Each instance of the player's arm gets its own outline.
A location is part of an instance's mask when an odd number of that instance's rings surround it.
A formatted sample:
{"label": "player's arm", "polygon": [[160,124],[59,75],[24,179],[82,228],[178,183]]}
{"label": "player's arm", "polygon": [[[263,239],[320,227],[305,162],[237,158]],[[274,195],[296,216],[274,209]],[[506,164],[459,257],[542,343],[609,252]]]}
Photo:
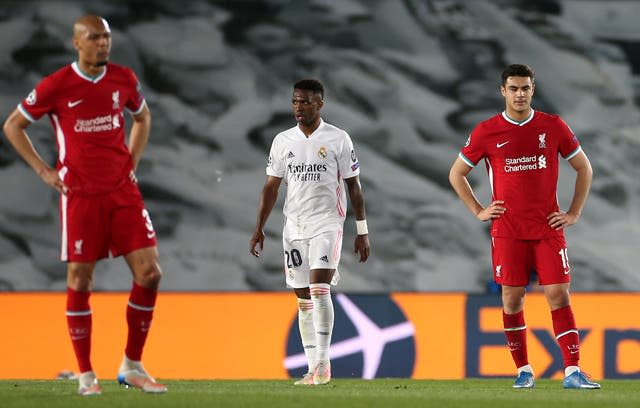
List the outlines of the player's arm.
{"label": "player's arm", "polygon": [[359,255],[359,262],[364,262],[368,259],[370,252],[370,244],[368,238],[368,230],[366,225],[365,202],[358,175],[344,180],[345,181],[350,199],[355,215],[357,226],[357,233],[354,244],[354,253]]}
{"label": "player's arm", "polygon": [[132,115],[133,123],[130,133],[129,142],[129,150],[131,155],[134,173],[148,141],[151,127],[151,115],[146,102],[142,110],[142,111],[135,115]]}
{"label": "player's arm", "polygon": [[61,193],[67,193],[67,187],[60,178],[57,171],[49,166],[42,158],[36,150],[26,132],[26,128],[32,123],[16,108],[4,122],[3,130],[7,138],[16,151],[33,169],[41,178],[45,183],[51,186]]}
{"label": "player's arm", "polygon": [[507,209],[501,205],[505,202],[500,200],[493,201],[488,207],[484,208],[475,195],[466,177],[473,168],[468,165],[458,156],[451,167],[449,175],[449,181],[457,195],[473,215],[474,214],[480,221],[486,221],[492,219],[499,218]]}
{"label": "player's arm", "polygon": [[[274,176],[267,176],[262,192],[258,208],[258,212],[256,226],[255,230],[250,241],[250,252],[254,257],[259,257],[263,249],[265,236],[263,229],[272,210],[278,198],[278,192],[282,179]],[[259,249],[255,247],[259,245]]]}
{"label": "player's arm", "polygon": [[576,177],[574,195],[568,210],[565,212],[556,212],[549,214],[547,218],[550,226],[556,230],[560,230],[577,222],[580,216],[585,204],[589,193],[593,175],[593,171],[589,159],[583,151],[581,151],[568,161],[569,163],[576,172]]}

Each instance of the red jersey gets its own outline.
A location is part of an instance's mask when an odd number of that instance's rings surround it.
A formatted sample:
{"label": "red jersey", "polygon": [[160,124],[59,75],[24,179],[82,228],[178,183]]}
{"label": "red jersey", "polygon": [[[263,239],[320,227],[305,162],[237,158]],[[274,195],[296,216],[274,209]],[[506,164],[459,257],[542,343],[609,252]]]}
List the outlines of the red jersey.
{"label": "red jersey", "polygon": [[582,150],[575,135],[559,116],[532,110],[531,116],[523,122],[512,121],[504,112],[478,124],[470,135],[459,156],[467,164],[473,168],[484,157],[492,190],[492,200],[503,200],[506,212],[492,222],[491,235],[495,237],[507,237],[526,240],[541,239],[564,234],[551,228],[546,218],[550,213],[559,210],[557,198],[557,185],[559,166],[558,154],[568,161]]}
{"label": "red jersey", "polygon": [[132,168],[131,156],[125,142],[125,135],[123,110],[126,108],[136,114],[142,111],[145,101],[138,81],[134,73],[128,68],[110,63],[106,65],[103,73],[93,79],[80,70],[75,62],[44,78],[36,87],[18,106],[21,113],[32,122],[39,119],[43,114],[48,114],[56,134],[58,149],[58,161],[56,166],[61,178],[72,192],[84,194],[106,193],[119,187],[125,182]]}

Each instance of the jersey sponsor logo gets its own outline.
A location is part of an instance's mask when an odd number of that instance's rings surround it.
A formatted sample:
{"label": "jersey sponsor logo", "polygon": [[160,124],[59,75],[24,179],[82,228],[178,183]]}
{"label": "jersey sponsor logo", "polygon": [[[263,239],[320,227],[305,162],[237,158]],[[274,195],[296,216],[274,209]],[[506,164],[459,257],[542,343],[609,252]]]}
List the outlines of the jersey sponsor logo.
{"label": "jersey sponsor logo", "polygon": [[68,101],[67,104],[68,108],[72,108],[78,105],[84,101],[81,99],[74,101]]}
{"label": "jersey sponsor logo", "polygon": [[327,149],[324,147],[320,147],[320,148],[317,153],[319,158],[323,159],[327,157]]}
{"label": "jersey sponsor logo", "polygon": [[119,97],[119,91],[116,91],[112,93],[113,106],[113,109],[118,109],[120,108]]}
{"label": "jersey sponsor logo", "polygon": [[74,131],[78,133],[88,133],[109,131],[120,128],[120,119],[118,114],[112,115],[105,115],[96,117],[89,119],[77,119],[74,127]]}
{"label": "jersey sponsor logo", "polygon": [[543,154],[539,156],[534,155],[530,156],[523,156],[515,158],[506,158],[505,161],[504,171],[508,173],[524,171],[528,171],[547,168],[547,163],[546,158]]}
{"label": "jersey sponsor logo", "polygon": [[546,148],[546,144],[545,140],[546,136],[546,133],[541,133],[543,134],[538,135],[539,141],[539,148]]}
{"label": "jersey sponsor logo", "polygon": [[[412,377],[416,360],[416,349],[415,328],[391,296],[347,295],[341,293],[332,296],[335,310],[335,323],[330,350],[332,376],[336,378],[349,378],[358,377],[366,379],[392,377]],[[287,356],[283,364],[291,377],[298,377],[307,372],[307,361],[300,337],[297,319],[293,318],[290,326],[286,350]]]}
{"label": "jersey sponsor logo", "polygon": [[299,164],[289,164],[287,167],[292,181],[319,181],[322,174],[327,172],[327,165],[325,164],[311,163],[313,164],[301,163]]}
{"label": "jersey sponsor logo", "polygon": [[546,159],[544,155],[540,155],[538,158],[538,165],[540,169],[543,169],[547,167]]}
{"label": "jersey sponsor logo", "polygon": [[500,148],[509,143],[509,141],[508,141],[501,143],[497,143],[496,146],[498,148]]}
{"label": "jersey sponsor logo", "polygon": [[33,105],[36,103],[37,99],[37,94],[35,89],[33,89],[28,95],[26,99],[26,103],[29,105]]}

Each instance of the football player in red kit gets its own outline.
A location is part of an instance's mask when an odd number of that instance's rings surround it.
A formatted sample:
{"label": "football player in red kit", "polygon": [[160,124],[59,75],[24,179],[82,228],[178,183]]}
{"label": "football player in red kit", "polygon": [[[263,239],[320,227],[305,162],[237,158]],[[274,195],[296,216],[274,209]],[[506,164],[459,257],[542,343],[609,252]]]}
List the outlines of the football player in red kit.
{"label": "football player in red kit", "polygon": [[[168,390],[147,374],[141,362],[141,356],[151,322],[162,272],[159,265],[155,231],[136,182],[135,170],[149,137],[151,117],[136,75],[128,68],[110,63],[111,33],[108,22],[99,16],[87,15],[76,21],[73,28],[73,44],[77,52],[77,60],[44,78],[17,107],[4,124],[4,133],[19,154],[46,183],[60,192],[61,240],[61,260],[67,262],[67,301],[66,312],[69,332],[80,370],[78,393],[82,395],[96,395],[102,393],[90,360],[92,319],[89,300],[95,266],[98,260],[110,256],[123,256],[132,272],[133,282],[126,313],[128,335],[126,347],[118,375],[120,383],[139,388],[146,392],[161,393]],[[58,148],[58,158],[55,169],[42,160],[26,133],[27,127],[47,113],[54,129]],[[124,110],[130,111],[133,120],[127,145],[125,140]]]}
{"label": "football player in red kit", "polygon": [[[481,221],[491,221],[492,253],[494,281],[502,286],[503,320],[507,343],[518,372],[513,388],[532,388],[535,384],[533,370],[528,361],[524,312],[525,289],[534,270],[537,274],[550,308],[555,335],[562,352],[565,370],[564,388],[596,389],[601,386],[589,380],[579,367],[579,335],[570,303],[569,288],[571,277],[571,271],[563,229],[576,223],[586,202],[592,179],[592,168],[575,135],[559,116],[536,111],[530,106],[535,87],[533,70],[526,65],[514,64],[503,70],[501,91],[506,106],[503,112],[482,122],[475,127],[451,168],[449,178],[454,190],[471,212]],[[576,172],[575,188],[572,202],[566,212],[560,210],[556,195],[560,155]],[[485,162],[492,190],[492,201],[486,208],[477,199],[466,177],[482,158]]]}

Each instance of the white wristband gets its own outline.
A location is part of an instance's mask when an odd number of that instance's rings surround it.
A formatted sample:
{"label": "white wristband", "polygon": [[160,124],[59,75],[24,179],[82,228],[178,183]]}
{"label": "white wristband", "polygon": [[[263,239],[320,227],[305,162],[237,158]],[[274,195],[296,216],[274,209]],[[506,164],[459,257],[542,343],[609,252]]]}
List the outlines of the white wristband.
{"label": "white wristband", "polygon": [[366,235],[368,234],[368,230],[367,223],[366,219],[362,220],[356,220],[356,225],[357,235]]}

